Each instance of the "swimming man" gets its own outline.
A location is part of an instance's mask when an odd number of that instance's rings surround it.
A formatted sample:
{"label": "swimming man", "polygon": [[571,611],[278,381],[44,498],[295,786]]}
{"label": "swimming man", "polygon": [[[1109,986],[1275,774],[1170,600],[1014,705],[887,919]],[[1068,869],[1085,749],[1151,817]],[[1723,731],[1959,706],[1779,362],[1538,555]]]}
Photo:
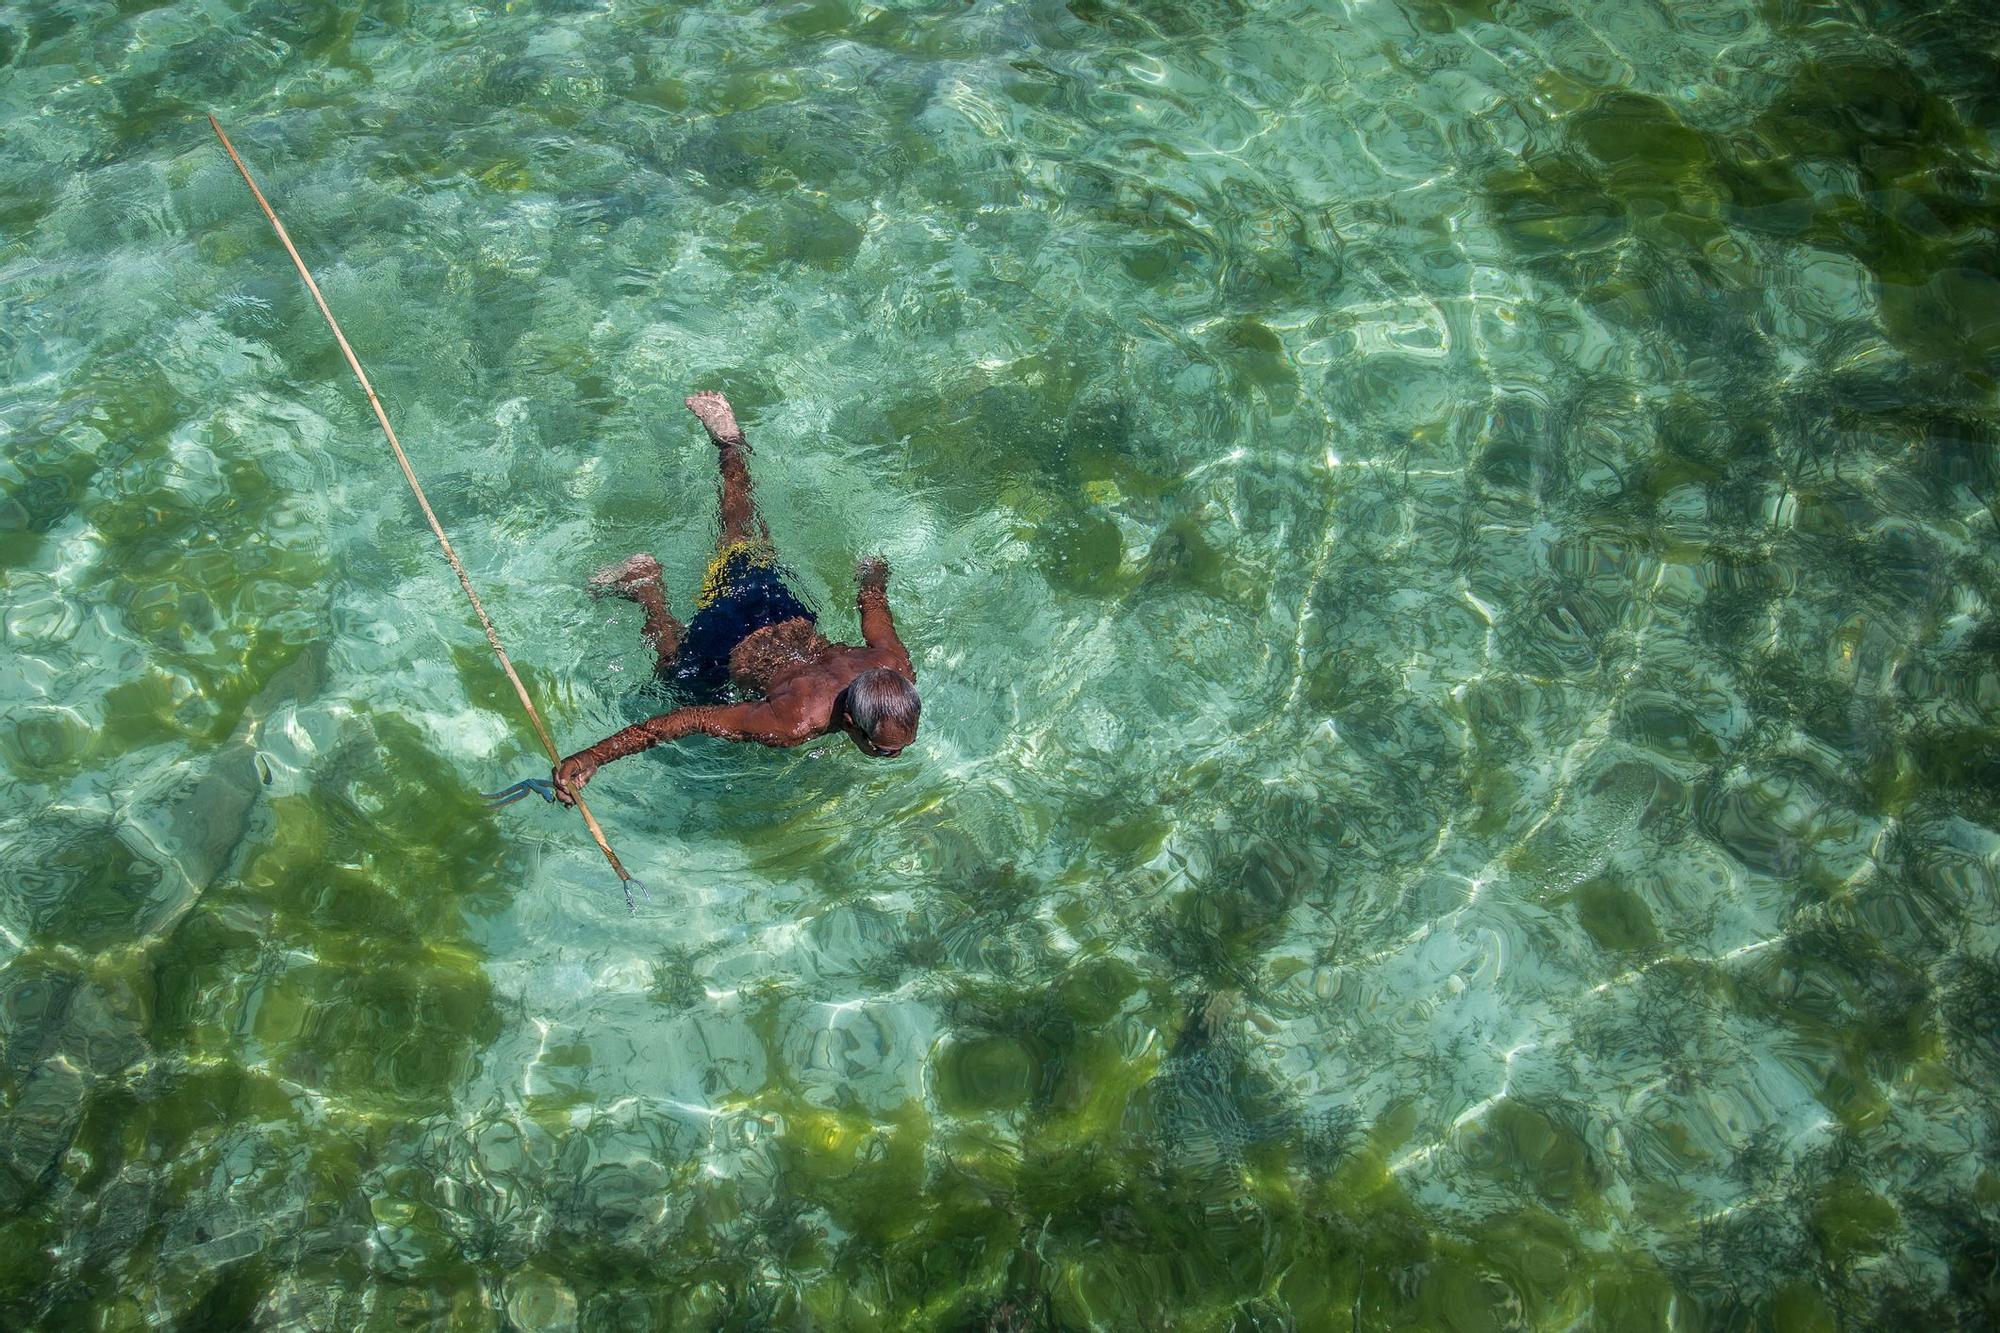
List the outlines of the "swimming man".
{"label": "swimming man", "polygon": [[[787,748],[840,731],[867,755],[893,759],[916,737],[921,705],[913,665],[895,630],[886,595],[889,567],[879,555],[862,560],[856,570],[863,647],[831,643],[817,632],[814,614],[787,588],[765,525],[755,509],[746,459],[749,447],[723,394],[703,391],[685,400],[717,449],[721,475],[721,525],[716,555],[694,600],[695,616],[685,627],[670,614],[659,561],[643,553],[601,570],[591,581],[592,592],[636,602],[646,612],[642,635],[656,656],[657,675],[704,702],[675,710],[626,728],[561,761],[552,777],[557,797],[567,805],[603,763],[693,734]],[[720,703],[731,683],[752,702]]]}

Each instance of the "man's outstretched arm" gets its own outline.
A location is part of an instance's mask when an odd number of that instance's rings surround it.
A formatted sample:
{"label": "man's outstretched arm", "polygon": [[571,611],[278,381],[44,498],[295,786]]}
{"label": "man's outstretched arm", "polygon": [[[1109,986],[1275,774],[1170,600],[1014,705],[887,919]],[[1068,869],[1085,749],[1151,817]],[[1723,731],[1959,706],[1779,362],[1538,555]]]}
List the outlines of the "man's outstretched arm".
{"label": "man's outstretched arm", "polygon": [[[890,568],[884,558],[878,555],[868,557],[859,562],[856,569],[857,601],[864,641],[869,648],[893,650],[909,662],[908,654],[897,634],[887,599],[886,589]],[[914,681],[914,667],[909,665],[909,674]]]}
{"label": "man's outstretched arm", "polygon": [[562,760],[552,775],[557,795],[565,804],[573,804],[574,792],[582,788],[603,764],[689,735],[700,734],[733,741],[744,741],[786,747],[807,738],[790,718],[763,702],[725,706],[683,708],[634,724]]}

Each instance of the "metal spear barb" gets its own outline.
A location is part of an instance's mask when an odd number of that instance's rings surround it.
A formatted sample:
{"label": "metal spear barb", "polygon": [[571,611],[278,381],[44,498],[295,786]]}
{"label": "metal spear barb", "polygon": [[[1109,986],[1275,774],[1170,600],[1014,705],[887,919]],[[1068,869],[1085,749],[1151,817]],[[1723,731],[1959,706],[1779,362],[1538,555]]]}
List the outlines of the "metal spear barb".
{"label": "metal spear barb", "polygon": [[[208,121],[298,270],[370,404],[419,507],[453,569],[482,626],[489,643],[553,765],[561,763],[561,755],[507,653],[469,577],[433,511],[373,387],[298,250],[215,117],[210,115]],[[623,866],[579,792],[574,795],[574,806],[583,818],[591,836],[621,880],[629,910],[636,911],[631,887],[636,883]]]}

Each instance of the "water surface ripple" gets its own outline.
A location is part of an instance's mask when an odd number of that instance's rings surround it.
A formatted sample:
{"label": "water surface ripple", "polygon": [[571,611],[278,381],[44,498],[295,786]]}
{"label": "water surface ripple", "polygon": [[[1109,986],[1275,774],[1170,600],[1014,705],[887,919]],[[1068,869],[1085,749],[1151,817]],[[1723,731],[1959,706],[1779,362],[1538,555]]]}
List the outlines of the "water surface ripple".
{"label": "water surface ripple", "polygon": [[[935,0],[461,5],[0,3],[0,1324],[42,1328],[1970,1328],[2000,1318],[2000,656],[1995,376],[2000,373],[2000,27],[1982,5],[1680,0]],[[852,559],[880,549],[928,697],[922,742],[892,765],[831,745],[775,754],[693,744],[604,769],[592,802],[649,891],[633,917],[574,819],[476,798],[542,765],[314,310],[201,118],[228,124],[319,275],[560,738],[574,748],[650,710],[634,614],[581,592],[597,563],[651,550],[683,609],[713,540],[714,460],[679,399],[720,387],[739,405],[771,528],[828,622],[849,632]]]}

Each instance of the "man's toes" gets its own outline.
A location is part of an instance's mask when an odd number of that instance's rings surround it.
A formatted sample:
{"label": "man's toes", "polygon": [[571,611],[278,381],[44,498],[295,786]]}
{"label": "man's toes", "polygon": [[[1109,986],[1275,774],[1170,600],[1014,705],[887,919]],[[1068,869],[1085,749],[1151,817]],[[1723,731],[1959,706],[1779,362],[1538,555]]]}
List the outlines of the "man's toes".
{"label": "man's toes", "polygon": [[648,554],[640,553],[601,568],[589,580],[588,588],[594,596],[617,596],[630,599],[647,586],[660,584],[662,572],[659,562]]}

